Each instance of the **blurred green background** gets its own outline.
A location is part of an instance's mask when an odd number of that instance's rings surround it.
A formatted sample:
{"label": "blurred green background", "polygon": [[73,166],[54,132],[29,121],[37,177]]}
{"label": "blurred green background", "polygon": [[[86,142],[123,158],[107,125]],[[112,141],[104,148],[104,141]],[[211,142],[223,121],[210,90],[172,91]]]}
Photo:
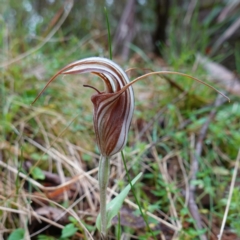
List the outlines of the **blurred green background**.
{"label": "blurred green background", "polygon": [[[240,143],[239,123],[240,115],[239,96],[240,52],[240,1],[236,0],[195,1],[141,0],[118,1],[114,0],[77,0],[73,1],[39,0],[32,1],[0,0],[0,42],[1,46],[0,63],[0,166],[1,170],[0,201],[0,220],[1,224],[0,239],[20,239],[25,234],[26,239],[59,239],[70,222],[70,233],[66,239],[87,239],[77,221],[67,217],[58,222],[40,210],[49,208],[59,209],[56,203],[66,208],[77,201],[81,196],[90,193],[91,197],[86,197],[73,208],[96,240],[99,236],[95,228],[96,213],[99,209],[97,191],[91,182],[79,181],[78,185],[60,193],[48,194],[32,181],[27,181],[25,175],[45,186],[56,186],[80,173],[80,169],[87,172],[98,167],[98,150],[96,146],[92,122],[91,90],[82,89],[82,84],[87,83],[102,88],[101,82],[91,75],[60,77],[49,87],[35,104],[30,105],[52,75],[63,66],[79,59],[92,56],[109,57],[108,34],[104,6],[107,10],[110,24],[113,52],[113,59],[125,69],[138,67],[129,74],[131,80],[147,72],[165,70],[182,72],[198,78],[212,85],[230,97],[231,103],[224,102],[216,106],[217,93],[207,87],[180,76],[152,76],[134,85],[135,95],[135,111],[125,152],[132,179],[141,171],[145,174],[140,182],[136,184],[137,194],[144,209],[172,223],[179,221],[183,227],[176,239],[209,239],[217,239],[220,229],[229,193],[229,189]],[[239,175],[237,179],[224,232],[223,239],[237,239],[240,235]],[[152,239],[134,209],[125,209],[130,220],[121,222],[122,235],[129,239]],[[127,183],[121,161],[117,155],[112,160],[112,173],[109,186],[119,192]],[[202,141],[202,151],[198,159],[199,166],[194,180],[192,174],[192,167],[201,131],[213,109],[216,113],[211,119],[207,132]],[[187,203],[189,190],[191,185],[195,186],[195,199],[201,217],[202,229],[199,229]],[[157,239],[172,239],[175,233],[154,219],[148,219]],[[33,216],[34,211],[52,221],[47,228],[45,223],[39,224]],[[116,239],[117,226],[110,228],[110,239]],[[177,221],[172,213],[173,205],[176,210]],[[91,174],[92,179],[97,179],[97,171]],[[44,197],[44,201],[36,200],[40,195]],[[61,224],[54,229],[52,222]],[[139,221],[139,227],[132,224]],[[134,202],[132,194],[128,197]],[[21,210],[28,214],[17,212]]]}

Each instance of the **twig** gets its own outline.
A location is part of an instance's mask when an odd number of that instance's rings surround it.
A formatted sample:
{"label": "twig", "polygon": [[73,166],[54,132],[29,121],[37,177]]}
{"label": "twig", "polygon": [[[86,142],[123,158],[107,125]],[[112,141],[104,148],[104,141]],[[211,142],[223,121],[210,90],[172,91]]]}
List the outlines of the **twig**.
{"label": "twig", "polygon": [[198,2],[199,1],[194,0],[190,1],[190,2],[188,6],[188,9],[186,15],[184,19],[184,21],[183,21],[185,26],[189,25],[190,22],[194,11]]}
{"label": "twig", "polygon": [[181,158],[180,154],[177,154],[177,158],[181,169],[182,171],[183,177],[185,184],[185,189],[186,187],[185,194],[185,207],[187,207],[189,200],[189,186],[188,177],[183,163],[183,159]]}
{"label": "twig", "polygon": [[131,0],[127,1],[120,21],[117,28],[113,41],[113,45],[114,53],[120,53],[122,58],[125,60],[128,58],[129,52],[129,46],[131,43],[136,33],[134,25],[135,25],[135,16],[136,4],[136,0]]}
{"label": "twig", "polygon": [[227,29],[218,39],[214,44],[212,47],[211,54],[212,55],[217,52],[217,51],[221,45],[235,33],[240,26],[240,16],[236,21],[231,24],[233,25],[230,25]]}
{"label": "twig", "polygon": [[238,0],[234,0],[236,1],[230,1],[226,2],[226,6],[223,9],[219,15],[217,19],[217,22],[220,23],[227,19],[229,17],[233,14],[234,14],[234,12],[238,7],[239,4],[240,6],[240,1]]}
{"label": "twig", "polygon": [[[191,166],[191,170],[192,176],[190,180],[190,183],[196,180],[196,176],[198,172],[199,166],[199,159],[201,155],[203,147],[203,141],[207,133],[207,132],[209,125],[215,116],[217,111],[217,108],[227,101],[223,98],[223,97],[219,95],[216,100],[214,104],[214,107],[210,113],[208,118],[207,120],[202,127],[198,138],[195,150],[195,152]],[[202,230],[201,218],[198,209],[198,207],[195,201],[195,193],[196,187],[194,184],[190,184],[189,193],[189,204],[188,202],[189,209],[193,218],[196,222],[196,226],[198,230]],[[203,233],[200,237],[201,240],[207,240],[207,237]]]}
{"label": "twig", "polygon": [[222,237],[225,225],[227,218],[228,213],[231,202],[233,191],[236,180],[238,170],[239,166],[240,158],[240,148],[238,154],[236,161],[234,170],[232,178],[231,183],[229,194],[229,195],[225,211],[224,216],[221,227],[220,232],[218,238],[220,240],[222,239]]}

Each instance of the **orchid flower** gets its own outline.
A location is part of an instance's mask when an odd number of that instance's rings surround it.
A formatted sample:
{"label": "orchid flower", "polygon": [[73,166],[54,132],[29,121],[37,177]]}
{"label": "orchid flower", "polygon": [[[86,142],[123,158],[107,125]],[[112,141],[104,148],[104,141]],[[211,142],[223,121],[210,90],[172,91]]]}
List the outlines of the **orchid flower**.
{"label": "orchid flower", "polygon": [[92,86],[84,85],[85,87],[89,87],[96,90],[96,94],[92,95],[91,99],[94,106],[94,110],[93,119],[97,143],[102,156],[109,157],[121,151],[126,144],[128,132],[130,126],[134,108],[134,97],[133,90],[131,85],[137,81],[147,76],[154,74],[176,74],[188,77],[212,88],[227,98],[227,97],[211,86],[205,83],[200,80],[183,73],[166,71],[148,73],[130,82],[128,77],[121,67],[109,59],[98,57],[92,57],[84,59],[72,63],[68,65],[55,74],[48,82],[42,91],[38,95],[34,102],[35,102],[53,80],[60,74],[65,74],[92,73],[99,76],[103,81],[105,85],[105,91],[101,92]]}
{"label": "orchid flower", "polygon": [[98,179],[99,177],[100,197],[101,229],[101,233],[104,239],[107,233],[106,194],[109,176],[109,157],[121,151],[126,144],[129,129],[134,109],[134,96],[132,86],[132,84],[145,77],[155,74],[175,74],[188,77],[208,86],[227,98],[226,96],[214,88],[198,79],[182,73],[166,71],[148,73],[130,82],[125,72],[115,63],[109,59],[98,57],[92,57],[84,59],[72,63],[63,68],[54,75],[48,82],[44,88],[39,94],[33,103],[34,103],[53,80],[60,74],[73,74],[86,73],[90,72],[100,77],[103,81],[105,85],[105,91],[101,92],[93,86],[85,85],[83,86],[93,88],[96,92],[91,98],[94,108],[93,120],[97,143],[99,149],[101,154]]}
{"label": "orchid flower", "polygon": [[105,85],[105,91],[101,92],[92,86],[84,85],[84,86],[93,88],[97,92],[91,97],[94,107],[93,119],[97,143],[102,156],[109,157],[122,150],[126,144],[129,129],[134,109],[134,96],[132,87],[130,86],[123,91],[120,91],[124,86],[128,86],[129,82],[128,76],[126,74],[117,64],[105,58],[96,57],[92,57],[77,61],[66,66],[51,78],[45,87],[36,99],[38,98],[47,87],[58,75],[63,74],[88,73],[89,72],[93,73],[101,78]]}
{"label": "orchid flower", "polygon": [[[109,176],[109,157],[122,150],[126,144],[128,132],[130,126],[134,108],[134,96],[132,87],[129,83],[128,75],[115,63],[105,58],[91,57],[71,63],[62,69],[51,78],[47,84],[34,101],[35,102],[42,93],[57,76],[61,74],[70,74],[91,72],[99,76],[103,81],[105,85],[105,91],[101,92],[92,86],[84,85],[85,87],[89,87],[95,90],[97,92],[91,96],[94,107],[93,119],[98,148],[99,148],[101,154],[98,177],[99,179],[100,199],[101,233],[103,238],[106,238],[107,225],[106,202],[106,193]],[[127,86],[128,86],[124,91],[120,91]]]}

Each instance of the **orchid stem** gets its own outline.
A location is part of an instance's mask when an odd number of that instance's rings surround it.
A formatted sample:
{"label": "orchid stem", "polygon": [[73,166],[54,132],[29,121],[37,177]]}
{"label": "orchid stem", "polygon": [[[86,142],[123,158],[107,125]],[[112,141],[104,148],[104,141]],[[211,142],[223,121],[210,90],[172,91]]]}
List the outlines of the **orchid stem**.
{"label": "orchid stem", "polygon": [[100,223],[101,229],[101,234],[103,239],[105,239],[107,236],[107,216],[106,207],[107,189],[109,177],[109,170],[110,166],[109,159],[101,155],[100,160],[98,176],[99,181],[100,199],[100,211],[101,225]]}

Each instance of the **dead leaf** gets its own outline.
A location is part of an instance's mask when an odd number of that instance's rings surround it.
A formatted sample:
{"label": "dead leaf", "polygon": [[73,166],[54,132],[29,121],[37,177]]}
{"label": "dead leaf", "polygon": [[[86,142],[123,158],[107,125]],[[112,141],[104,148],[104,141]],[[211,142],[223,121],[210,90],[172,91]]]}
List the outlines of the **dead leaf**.
{"label": "dead leaf", "polygon": [[[134,215],[134,210],[133,210],[125,206],[121,208],[120,213],[120,223],[122,226],[126,226],[134,229],[138,229],[143,228],[145,227],[145,223],[142,217],[135,214]],[[119,220],[118,221],[118,216],[117,216],[112,219],[112,223],[113,225],[117,225]]]}
{"label": "dead leaf", "polygon": [[49,220],[56,221],[64,223],[68,222],[68,213],[66,213],[62,210],[57,208],[48,206],[44,206],[44,207],[39,208],[36,210],[35,211],[38,215],[43,216],[49,219]]}

